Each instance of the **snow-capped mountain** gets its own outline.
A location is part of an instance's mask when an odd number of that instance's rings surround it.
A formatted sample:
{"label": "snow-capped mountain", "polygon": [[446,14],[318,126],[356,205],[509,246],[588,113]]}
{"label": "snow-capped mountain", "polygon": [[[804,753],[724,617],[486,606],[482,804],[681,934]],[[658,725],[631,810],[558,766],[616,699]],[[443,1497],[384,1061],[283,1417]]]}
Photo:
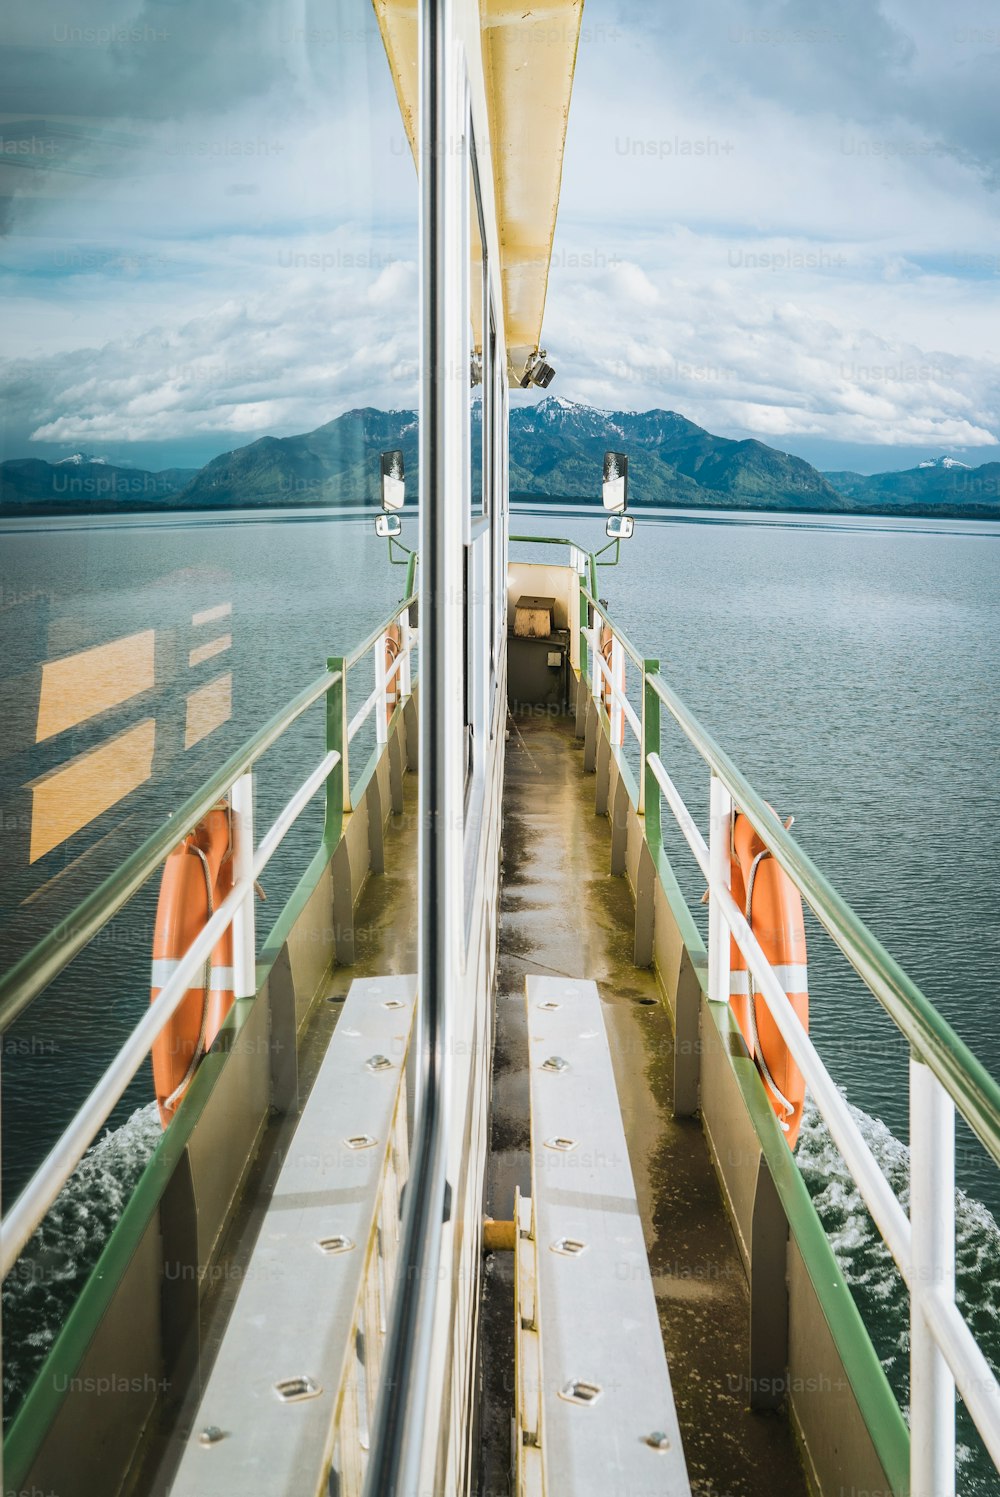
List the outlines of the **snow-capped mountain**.
{"label": "snow-capped mountain", "polygon": [[64,466],[69,465],[73,466],[90,465],[108,465],[108,459],[104,457],[95,457],[82,452],[78,452],[59,460],[52,466]]}
{"label": "snow-capped mountain", "polygon": [[921,461],[918,465],[919,468],[968,469],[972,466],[944,454],[938,458]]}

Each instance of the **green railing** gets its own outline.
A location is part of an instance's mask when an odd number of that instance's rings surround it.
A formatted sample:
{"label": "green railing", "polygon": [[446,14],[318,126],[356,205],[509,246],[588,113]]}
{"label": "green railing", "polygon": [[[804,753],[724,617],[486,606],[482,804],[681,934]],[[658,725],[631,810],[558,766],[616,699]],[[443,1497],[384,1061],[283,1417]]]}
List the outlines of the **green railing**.
{"label": "green railing", "polygon": [[[302,690],[172,813],[132,855],[0,979],[0,1034],[15,1022],[161,867],[168,855],[212,808],[228,797],[234,826],[234,889],[178,964],[178,971],[129,1036],[73,1120],[4,1216],[0,1233],[2,1272],[5,1276],[123,1094],[183,996],[198,944],[211,943],[233,924],[236,997],[252,996],[257,986],[253,887],[257,876],[305,805],[321,790],[325,796],[324,830],[318,858],[329,857],[341,833],[343,818],[364,791],[388,732],[386,701],[390,689],[399,701],[410,692],[413,639],[408,612],[415,603],[412,557],[407,573],[408,595],[350,656],[331,658],[326,671]],[[258,761],[306,711],[323,698],[326,705],[326,754],[295,794],[255,850],[252,831],[253,771]],[[373,652],[375,687],[358,713],[348,723],[347,698],[350,673]],[[349,766],[351,741],[374,711],[376,719],[376,748],[353,786]],[[403,647],[390,672],[381,646],[388,629],[399,623]]]}
{"label": "green railing", "polygon": [[[959,1112],[996,1164],[1000,1164],[1000,1086],[822,873],[665,679],[658,660],[643,657],[597,598],[593,554],[580,566],[580,546],[567,540],[522,536],[525,543],[570,546],[579,580],[580,610],[569,609],[575,658],[628,793],[662,884],[679,893],[663,852],[662,813],[666,803],[709,885],[708,997],[712,1007],[730,1004],[730,940],[734,938],[862,1196],[911,1293],[911,1440],[907,1442],[897,1408],[884,1428],[866,1412],[871,1432],[898,1489],[922,1493],[955,1488],[954,1392],[957,1388],[994,1461],[1000,1467],[1000,1386],[955,1303],[954,1222],[954,1113]],[[908,1219],[859,1130],[847,1104],[794,1013],[749,924],[728,890],[731,826],[734,811],[742,811],[828,935],[909,1043],[911,1205]],[[710,839],[702,837],[661,759],[661,707],[666,709],[710,773]],[[851,1354],[888,1417],[890,1393],[855,1347]],[[637,782],[629,769],[624,741],[626,723],[632,729],[641,767]],[[638,671],[639,703],[629,702],[625,660]],[[601,654],[598,619],[611,631],[610,661]],[[780,1187],[791,1222],[794,1197],[786,1177]],[[771,1159],[774,1177],[787,1176],[779,1159]],[[906,1443],[909,1471],[901,1464]],[[826,1291],[816,1278],[821,1303]]]}

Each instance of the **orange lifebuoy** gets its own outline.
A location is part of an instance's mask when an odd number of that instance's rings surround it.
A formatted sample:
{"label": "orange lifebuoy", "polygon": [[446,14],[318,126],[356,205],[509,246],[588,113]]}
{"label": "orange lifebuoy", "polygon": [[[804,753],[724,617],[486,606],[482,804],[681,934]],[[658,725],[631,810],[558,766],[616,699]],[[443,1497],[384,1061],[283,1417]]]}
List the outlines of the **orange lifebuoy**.
{"label": "orange lifebuoy", "polygon": [[[602,703],[611,720],[613,700],[609,676],[612,670],[613,648],[613,632],[610,625],[603,623],[600,638],[600,652],[607,666],[608,672],[607,677],[602,670]],[[619,724],[617,739],[619,746],[624,743],[624,716]]]}
{"label": "orange lifebuoy", "polygon": [[[806,943],[801,896],[789,877],[773,858],[745,815],[737,813],[733,826],[730,868],[732,897],[745,914],[756,937],[804,1028],[808,1031],[808,992]],[[730,1001],[746,1043],[760,1071],[768,1097],[792,1149],[800,1130],[805,1094],[805,1081],[765,1003],[758,996],[744,956],[732,938],[730,958]]]}
{"label": "orange lifebuoy", "polygon": [[[150,1002],[155,1003],[178,963],[232,887],[233,861],[229,807],[221,806],[211,810],[168,857],[163,870],[154,931]],[[189,988],[182,1002],[152,1047],[152,1063],[156,1097],[163,1129],[168,1127],[201,1059],[214,1040],[234,1000],[232,939],[231,926],[214,946],[201,984]]]}
{"label": "orange lifebuoy", "polygon": [[386,632],[385,654],[386,690],[386,715],[387,727],[390,723],[396,706],[401,697],[398,668],[395,675],[391,674],[393,667],[401,652],[402,644],[400,625],[390,625]]}

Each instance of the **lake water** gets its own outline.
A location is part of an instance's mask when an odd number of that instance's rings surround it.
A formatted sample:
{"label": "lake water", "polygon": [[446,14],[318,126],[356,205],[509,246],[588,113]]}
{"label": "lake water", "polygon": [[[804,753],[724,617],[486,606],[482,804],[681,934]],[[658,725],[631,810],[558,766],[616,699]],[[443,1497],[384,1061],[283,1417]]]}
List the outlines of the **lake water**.
{"label": "lake water", "polygon": [[[639,650],[657,658],[678,692],[781,815],[795,814],[795,836],[995,1076],[1000,1073],[1000,1027],[993,1016],[1000,938],[993,856],[1000,816],[1000,698],[995,661],[1000,605],[1000,524],[714,515],[641,514],[618,567],[600,572],[600,593]],[[3,956],[8,962],[64,913],[229,752],[323,668],[327,656],[351,649],[402,595],[404,572],[390,566],[368,520],[259,516],[108,523],[105,528],[7,529],[0,536],[0,631],[7,748],[0,760],[0,809],[8,852],[2,898]],[[155,888],[142,895],[13,1030],[4,1049],[4,1194],[17,1189],[148,1002],[148,933]],[[906,1192],[907,1052],[890,1022],[814,926],[810,927],[811,1034],[895,1186]],[[902,1292],[818,1118],[809,1114],[798,1155],[895,1386],[907,1397]],[[158,747],[150,780],[31,864],[28,784],[127,725],[152,715]],[[107,716],[36,744],[41,662],[151,629],[156,633],[156,687]],[[995,1358],[1000,1358],[1000,1192],[994,1167],[960,1124],[957,1157],[963,1305]],[[77,1272],[88,1260],[84,1222],[95,1192],[112,1203],[151,1145],[148,1075],[142,1074],[115,1115],[115,1133],[44,1244],[78,1243]],[[322,750],[321,710],[261,766],[257,816],[262,828]],[[4,1371],[12,1395],[45,1345],[20,1354],[17,1337],[54,1311],[51,1285],[15,1282],[8,1292]],[[214,732],[184,749],[184,706],[192,691],[230,674],[231,713]],[[664,760],[704,827],[708,774],[675,730],[664,730]],[[603,544],[602,516],[551,512],[515,516],[514,532],[564,535],[589,548]],[[318,806],[292,838],[266,884],[274,913],[319,835]],[[697,904],[704,882],[666,821],[669,848],[684,890]],[[970,1449],[963,1491],[998,1490]],[[191,665],[192,653],[213,633],[232,637],[216,657]],[[214,629],[192,621],[229,605]]]}

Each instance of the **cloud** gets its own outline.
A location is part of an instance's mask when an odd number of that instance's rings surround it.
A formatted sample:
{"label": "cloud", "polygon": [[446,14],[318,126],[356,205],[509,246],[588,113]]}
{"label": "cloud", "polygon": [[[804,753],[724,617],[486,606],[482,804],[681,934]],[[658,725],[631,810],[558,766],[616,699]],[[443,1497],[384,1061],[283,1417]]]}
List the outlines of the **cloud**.
{"label": "cloud", "polygon": [[[714,430],[790,443],[805,437],[882,446],[988,449],[1000,436],[998,188],[1000,29],[985,0],[961,0],[944,12],[931,0],[850,0],[825,11],[803,0],[713,0],[712,6],[652,7],[644,0],[587,0],[544,334],[564,394],[605,406],[671,406]],[[197,8],[171,0],[40,0],[11,14],[0,157],[0,222],[5,223],[5,454],[70,445],[237,440],[311,428],[352,404],[412,405],[416,397],[416,185],[373,13],[350,0],[207,0]]]}
{"label": "cloud", "polygon": [[[795,298],[780,294],[792,271],[773,277],[767,266],[808,258],[809,250],[774,242],[757,251],[764,267],[742,271],[742,285],[720,276],[706,281],[697,271],[705,257],[706,238],[679,240],[671,259],[676,269],[644,272],[625,261],[577,276],[565,272],[550,290],[545,332],[565,396],[612,408],[672,407],[716,432],[758,433],[765,441],[806,435],[885,446],[991,447],[1000,431],[1000,363],[937,351],[905,339],[881,335],[849,306],[857,287],[838,284],[839,269],[808,266],[799,271]],[[623,286],[631,286],[638,275],[649,288],[638,315],[623,317]],[[584,257],[564,238],[563,258],[568,262]]]}

